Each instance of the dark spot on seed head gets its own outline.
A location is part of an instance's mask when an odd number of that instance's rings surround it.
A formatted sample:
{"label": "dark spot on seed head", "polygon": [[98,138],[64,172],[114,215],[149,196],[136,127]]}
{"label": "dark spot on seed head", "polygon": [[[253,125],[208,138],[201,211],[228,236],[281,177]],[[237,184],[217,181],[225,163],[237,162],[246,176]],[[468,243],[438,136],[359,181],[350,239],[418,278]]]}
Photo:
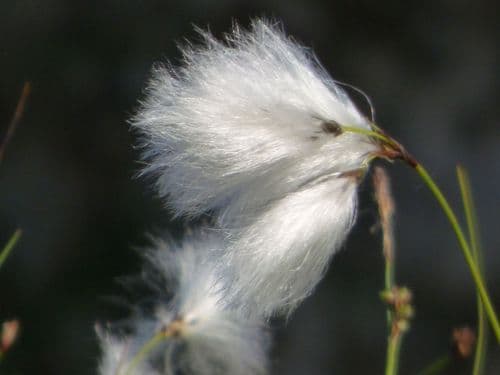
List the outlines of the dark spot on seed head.
{"label": "dark spot on seed head", "polygon": [[340,125],[336,122],[332,120],[327,120],[329,121],[323,121],[321,124],[321,130],[326,133],[329,134],[336,136],[340,135],[342,133],[342,129]]}

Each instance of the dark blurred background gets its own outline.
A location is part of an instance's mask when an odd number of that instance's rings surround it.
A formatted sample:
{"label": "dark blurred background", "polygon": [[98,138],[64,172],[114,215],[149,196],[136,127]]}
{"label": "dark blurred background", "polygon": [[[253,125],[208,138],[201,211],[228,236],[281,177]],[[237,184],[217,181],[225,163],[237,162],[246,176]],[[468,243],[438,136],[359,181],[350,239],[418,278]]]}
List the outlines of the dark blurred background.
{"label": "dark blurred background", "polygon": [[[399,139],[429,168],[458,209],[460,202],[453,170],[457,161],[469,168],[481,222],[488,280],[494,304],[500,309],[499,209],[500,157],[500,7],[498,1],[327,1],[283,0],[231,1],[227,0],[139,1],[0,0],[0,123],[5,133],[25,79],[31,81],[33,89],[26,112],[0,167],[0,238],[3,244],[17,227],[24,231],[21,242],[0,272],[0,319],[19,318],[23,324],[20,339],[0,366],[2,374],[94,374],[99,353],[93,328],[95,321],[104,322],[126,316],[110,297],[125,294],[115,278],[139,272],[139,257],[133,249],[147,244],[146,231],[170,231],[180,233],[183,223],[173,222],[146,181],[135,179],[139,157],[126,121],[138,104],[153,62],[180,58],[175,44],[194,37],[193,24],[209,28],[217,35],[229,30],[233,18],[246,25],[252,16],[271,16],[283,21],[287,31],[303,43],[313,47],[320,60],[336,79],[364,88],[375,104],[379,124]],[[369,233],[377,218],[369,178],[363,185],[358,223],[343,251],[337,255],[324,281],[287,324],[277,323],[273,362],[274,374],[382,374],[385,360],[385,312],[377,294],[383,287],[383,266],[379,236]],[[449,352],[452,328],[464,325],[476,326],[475,291],[452,231],[431,195],[413,171],[398,162],[389,167],[397,202],[398,281],[414,291],[416,316],[402,350],[401,374],[413,374],[439,356]],[[500,373],[500,352],[491,336],[487,373]],[[451,374],[470,373],[470,361],[463,361],[447,371]]]}

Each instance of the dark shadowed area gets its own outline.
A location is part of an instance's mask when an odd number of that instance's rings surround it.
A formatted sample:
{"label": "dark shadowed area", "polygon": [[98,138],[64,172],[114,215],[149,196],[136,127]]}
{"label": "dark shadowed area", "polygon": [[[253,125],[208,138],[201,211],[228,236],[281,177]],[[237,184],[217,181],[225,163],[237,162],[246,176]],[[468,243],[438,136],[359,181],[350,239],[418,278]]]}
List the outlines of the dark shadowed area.
{"label": "dark shadowed area", "polygon": [[[335,78],[364,89],[375,103],[378,123],[398,139],[425,164],[458,209],[461,202],[453,169],[458,161],[470,171],[481,223],[489,289],[494,303],[500,311],[500,238],[498,230],[500,215],[500,7],[498,1],[307,1],[303,0],[241,1],[125,1],[1,0],[0,5],[0,123],[3,135],[12,115],[25,80],[32,82],[32,92],[23,118],[0,166],[0,239],[3,244],[17,227],[25,232],[17,248],[0,271],[0,320],[17,317],[23,326],[19,341],[0,365],[2,374],[94,374],[99,354],[93,324],[126,317],[127,311],[115,297],[125,295],[116,278],[139,272],[140,264],[136,249],[147,244],[146,232],[182,234],[184,222],[173,222],[146,180],[133,178],[141,165],[127,121],[140,99],[153,62],[179,59],[176,43],[197,37],[192,24],[210,28],[217,36],[229,30],[233,18],[247,26],[251,17],[266,15],[284,21],[286,31],[306,45],[313,47],[320,61]],[[381,374],[384,368],[386,336],[385,311],[378,294],[384,285],[380,235],[370,232],[377,218],[369,177],[362,186],[358,223],[317,290],[286,324],[277,322],[272,374]],[[477,324],[474,288],[451,228],[425,186],[411,169],[397,162],[388,166],[398,207],[396,231],[398,253],[397,280],[414,291],[416,316],[404,343],[401,360],[402,374],[412,374],[449,351],[452,328]],[[500,352],[491,335],[487,374],[496,374],[500,368]],[[448,374],[470,374],[471,360],[453,364]]]}

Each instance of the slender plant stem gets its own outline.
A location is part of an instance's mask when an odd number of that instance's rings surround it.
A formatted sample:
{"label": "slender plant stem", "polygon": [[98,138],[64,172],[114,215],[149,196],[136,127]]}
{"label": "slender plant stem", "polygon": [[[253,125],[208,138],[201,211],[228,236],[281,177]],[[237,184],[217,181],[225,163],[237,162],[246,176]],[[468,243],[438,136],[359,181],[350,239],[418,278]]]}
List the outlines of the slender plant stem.
{"label": "slender plant stem", "polygon": [[488,335],[487,326],[487,322],[482,302],[480,297],[478,294],[477,299],[478,326],[477,339],[475,353],[473,371],[473,375],[480,375],[484,373],[484,369],[487,349],[487,341]]}
{"label": "slender plant stem", "polygon": [[464,256],[476,286],[476,288],[480,296],[498,342],[500,343],[500,324],[491,301],[480,272],[476,263],[464,234],[459,224],[456,216],[440,189],[425,169],[421,164],[416,164],[415,169],[434,195],[443,210],[454,230],[461,247]]}
{"label": "slender plant stem", "polygon": [[386,143],[391,143],[391,139],[383,134],[380,133],[375,131],[370,130],[352,126],[342,126],[342,130],[346,131],[347,132],[359,134],[379,139]]}
{"label": "slender plant stem", "polygon": [[389,179],[384,169],[376,166],[373,177],[373,181],[375,190],[375,196],[378,206],[383,238],[383,252],[385,263],[385,287],[384,294],[387,296],[391,295],[391,298],[385,298],[387,303],[387,328],[388,332],[387,339],[386,366],[385,375],[397,375],[398,371],[401,344],[406,329],[401,323],[402,318],[399,314],[397,299],[400,300],[400,288],[397,288],[395,281],[395,246],[393,222],[395,207],[391,192]]}
{"label": "slender plant stem", "polygon": [[395,375],[398,373],[400,352],[402,341],[403,336],[401,332],[390,336],[389,336],[387,352],[386,364],[385,375]]}
{"label": "slender plant stem", "polygon": [[20,238],[22,234],[22,230],[21,229],[17,229],[12,235],[2,251],[0,255],[0,269],[4,263],[12,250],[13,249]]}
{"label": "slender plant stem", "polygon": [[150,340],[145,343],[133,358],[130,362],[125,372],[125,375],[129,375],[133,373],[133,371],[146,356],[150,352],[162,342],[168,338],[164,331],[160,331],[153,336]]}
{"label": "slender plant stem", "polygon": [[385,276],[384,274],[385,280],[385,289],[388,291],[392,290],[394,286],[394,263],[391,261],[387,261],[386,259],[385,264]]}
{"label": "slender plant stem", "polygon": [[[457,166],[457,177],[460,187],[471,246],[474,258],[481,274],[484,277],[482,253],[479,232],[479,228],[472,192],[470,181],[467,171],[462,166]],[[478,321],[477,336],[473,369],[473,375],[480,375],[484,372],[484,368],[487,348],[487,337],[488,333],[486,324],[487,324],[483,305],[479,293],[477,296],[477,307]]]}

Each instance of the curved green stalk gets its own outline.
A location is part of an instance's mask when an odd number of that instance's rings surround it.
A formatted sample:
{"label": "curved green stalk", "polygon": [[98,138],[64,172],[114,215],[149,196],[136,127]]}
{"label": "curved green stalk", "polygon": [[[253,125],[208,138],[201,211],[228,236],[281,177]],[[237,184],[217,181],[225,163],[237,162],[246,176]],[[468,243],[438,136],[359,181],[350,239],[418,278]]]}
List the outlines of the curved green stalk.
{"label": "curved green stalk", "polygon": [[[467,171],[462,166],[457,166],[457,177],[459,184],[462,198],[472,252],[481,274],[484,278],[483,268],[483,263],[481,247],[479,236],[479,230],[476,212],[470,182]],[[478,375],[483,374],[487,349],[487,324],[483,305],[479,293],[477,296],[477,308],[478,320],[477,337],[472,375]]]}
{"label": "curved green stalk", "polygon": [[489,320],[498,342],[500,343],[500,325],[496,314],[487,291],[479,269],[475,261],[468,243],[455,215],[448,202],[439,188],[425,169],[421,164],[416,164],[415,169],[434,195],[449,221],[452,226],[461,247],[462,252],[466,261],[481,299]]}
{"label": "curved green stalk", "polygon": [[500,324],[492,304],[481,275],[463,231],[454,212],[438,186],[423,166],[419,163],[410,155],[406,151],[398,142],[384,132],[374,124],[371,124],[373,130],[362,129],[357,127],[341,126],[344,131],[361,134],[381,140],[387,149],[381,151],[379,156],[393,160],[397,159],[401,159],[414,168],[434,195],[443,210],[453,229],[459,242],[461,249],[479,294],[493,330],[498,341],[500,344]]}

